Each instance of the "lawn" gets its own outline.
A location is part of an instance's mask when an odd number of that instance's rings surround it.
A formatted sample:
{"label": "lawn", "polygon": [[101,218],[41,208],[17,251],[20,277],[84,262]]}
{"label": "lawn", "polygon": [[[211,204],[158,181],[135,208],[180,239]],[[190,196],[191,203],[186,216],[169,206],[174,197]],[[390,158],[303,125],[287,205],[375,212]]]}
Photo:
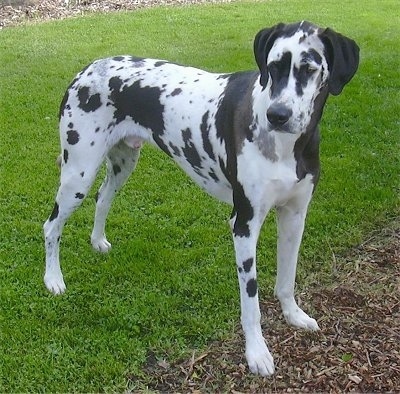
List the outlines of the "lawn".
{"label": "lawn", "polygon": [[[108,236],[113,245],[111,253],[103,256],[92,251],[89,240],[94,210],[93,198],[88,198],[67,224],[63,237],[61,255],[68,292],[57,298],[47,292],[42,282],[44,263],[42,224],[51,211],[59,177],[55,160],[59,152],[57,121],[59,103],[67,86],[77,72],[94,59],[106,56],[125,54],[162,58],[219,72],[256,68],[251,48],[254,35],[259,29],[283,21],[310,20],[322,26],[328,26],[355,39],[361,48],[361,64],[355,78],[340,96],[329,99],[322,122],[322,177],[310,209],[301,253],[298,280],[300,285],[330,274],[333,254],[339,254],[367,237],[372,229],[384,226],[399,214],[399,121],[400,83],[398,49],[400,42],[400,17],[393,11],[399,6],[395,0],[334,2],[282,0],[153,9],[85,17],[5,29],[0,33],[0,392],[75,391],[83,392],[135,390],[145,387],[148,378],[142,368],[149,354],[161,359],[173,360],[205,347],[211,341],[228,339],[239,323],[238,290],[231,237],[226,223],[231,209],[204,194],[163,154],[150,147],[145,147],[136,172],[116,199],[108,221]],[[270,297],[274,286],[275,232],[272,214],[263,229],[258,252],[261,298]],[[138,376],[134,382],[128,376]]]}

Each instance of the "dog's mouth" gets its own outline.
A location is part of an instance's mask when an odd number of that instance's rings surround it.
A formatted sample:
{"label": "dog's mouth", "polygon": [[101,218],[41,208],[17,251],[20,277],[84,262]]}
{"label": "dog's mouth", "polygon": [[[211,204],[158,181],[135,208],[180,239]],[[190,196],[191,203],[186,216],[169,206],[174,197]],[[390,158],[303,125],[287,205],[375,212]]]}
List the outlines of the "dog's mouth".
{"label": "dog's mouth", "polygon": [[298,133],[289,125],[291,124],[278,125],[280,126],[268,124],[268,131],[270,132],[274,132],[288,134],[294,134]]}

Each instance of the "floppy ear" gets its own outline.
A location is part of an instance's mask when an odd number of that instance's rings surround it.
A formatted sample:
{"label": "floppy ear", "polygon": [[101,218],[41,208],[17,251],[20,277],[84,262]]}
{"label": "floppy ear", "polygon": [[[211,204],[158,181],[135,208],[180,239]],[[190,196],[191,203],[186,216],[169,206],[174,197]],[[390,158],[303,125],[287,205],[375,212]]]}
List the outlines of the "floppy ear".
{"label": "floppy ear", "polygon": [[273,27],[264,29],[258,32],[255,38],[254,43],[254,49],[255,59],[259,68],[260,72],[260,83],[264,89],[266,87],[268,80],[267,61],[267,57],[270,50],[277,36],[277,32],[285,25],[279,24]]}
{"label": "floppy ear", "polygon": [[347,84],[353,77],[359,65],[359,48],[354,41],[328,28],[321,33],[321,39],[325,46],[328,66],[330,72],[329,85],[329,92],[334,95],[340,94],[345,84]]}

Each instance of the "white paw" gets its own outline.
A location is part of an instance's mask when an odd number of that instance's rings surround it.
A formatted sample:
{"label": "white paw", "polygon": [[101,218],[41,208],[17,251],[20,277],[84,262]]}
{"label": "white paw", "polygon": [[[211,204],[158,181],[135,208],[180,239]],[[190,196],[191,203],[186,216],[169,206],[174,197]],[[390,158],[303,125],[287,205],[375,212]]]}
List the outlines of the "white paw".
{"label": "white paw", "polygon": [[107,253],[111,248],[111,243],[107,241],[107,240],[104,235],[103,237],[95,239],[93,237],[91,240],[92,246],[95,250],[103,253]]}
{"label": "white paw", "polygon": [[54,273],[46,273],[44,277],[44,281],[46,286],[49,291],[56,295],[58,295],[64,293],[66,289],[66,286],[63,279],[61,272],[57,273],[52,272]]}
{"label": "white paw", "polygon": [[265,342],[264,338],[261,337],[252,341],[246,344],[246,357],[249,368],[252,373],[257,374],[263,376],[269,376],[273,375],[275,370],[273,358],[268,349]]}
{"label": "white paw", "polygon": [[288,324],[289,324],[295,327],[309,330],[314,331],[320,330],[320,329],[316,320],[307,315],[305,312],[296,305],[293,307],[283,311],[284,316]]}

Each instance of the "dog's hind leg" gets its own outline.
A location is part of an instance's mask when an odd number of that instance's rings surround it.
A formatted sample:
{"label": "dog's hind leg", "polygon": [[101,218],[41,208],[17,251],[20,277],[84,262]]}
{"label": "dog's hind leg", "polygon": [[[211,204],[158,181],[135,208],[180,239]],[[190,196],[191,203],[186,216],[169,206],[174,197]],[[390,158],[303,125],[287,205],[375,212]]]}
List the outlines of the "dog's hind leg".
{"label": "dog's hind leg", "polygon": [[294,297],[294,293],[296,270],[298,254],[304,227],[307,209],[308,204],[311,198],[311,189],[309,195],[305,194],[288,202],[285,206],[277,208],[278,230],[278,253],[277,276],[275,289],[275,293],[280,302],[284,317],[289,324],[296,327],[312,330],[319,330],[317,322],[306,314],[297,304]]}
{"label": "dog's hind leg", "polygon": [[114,196],[123,185],[135,168],[139,158],[140,153],[141,141],[137,140],[128,139],[121,141],[112,148],[107,155],[107,172],[106,177],[98,192],[97,197],[95,217],[93,230],[91,236],[91,242],[94,249],[101,252],[106,252],[112,247],[105,235],[105,224]]}
{"label": "dog's hind leg", "polygon": [[[50,216],[44,224],[45,247],[46,253],[46,262],[44,280],[46,287],[55,294],[60,294],[64,292],[66,287],[64,281],[60,266],[59,255],[59,246],[63,228],[67,220],[75,209],[79,207],[86,196],[94,180],[98,170],[103,160],[103,156],[97,156],[97,159],[92,160],[83,164],[72,160],[75,152],[69,154],[68,162],[66,162],[67,157],[64,155],[61,171],[60,185],[57,193],[54,207]],[[83,152],[80,152],[81,157]]]}

